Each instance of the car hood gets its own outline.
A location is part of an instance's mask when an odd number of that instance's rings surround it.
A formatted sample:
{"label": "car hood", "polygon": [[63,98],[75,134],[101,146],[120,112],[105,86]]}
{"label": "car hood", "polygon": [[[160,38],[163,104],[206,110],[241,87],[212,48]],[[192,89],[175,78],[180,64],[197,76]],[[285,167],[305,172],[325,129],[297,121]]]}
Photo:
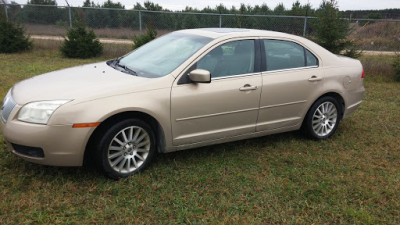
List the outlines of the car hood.
{"label": "car hood", "polygon": [[25,104],[29,102],[45,100],[88,100],[107,96],[120,94],[128,92],[133,92],[150,86],[145,84],[155,79],[139,77],[118,71],[107,65],[106,62],[97,63],[74,67],[52,72],[30,78],[17,83],[14,87],[12,93],[14,100],[19,104]]}

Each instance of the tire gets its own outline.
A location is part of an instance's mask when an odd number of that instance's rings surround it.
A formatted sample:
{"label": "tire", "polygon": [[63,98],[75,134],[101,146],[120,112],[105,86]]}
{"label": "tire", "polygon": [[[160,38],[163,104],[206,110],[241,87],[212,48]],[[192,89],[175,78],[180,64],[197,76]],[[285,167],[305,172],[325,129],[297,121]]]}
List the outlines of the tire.
{"label": "tire", "polygon": [[306,135],[313,139],[317,140],[321,140],[326,139],[332,136],[335,132],[338,126],[341,119],[342,106],[334,97],[328,96],[324,96],[319,99],[312,105],[307,114],[303,126],[303,130],[305,131]]}
{"label": "tire", "polygon": [[156,154],[155,137],[153,130],[148,124],[138,119],[126,119],[116,123],[106,130],[100,139],[97,146],[96,160],[99,167],[107,177],[114,179],[124,178],[136,173],[140,172],[148,166]]}

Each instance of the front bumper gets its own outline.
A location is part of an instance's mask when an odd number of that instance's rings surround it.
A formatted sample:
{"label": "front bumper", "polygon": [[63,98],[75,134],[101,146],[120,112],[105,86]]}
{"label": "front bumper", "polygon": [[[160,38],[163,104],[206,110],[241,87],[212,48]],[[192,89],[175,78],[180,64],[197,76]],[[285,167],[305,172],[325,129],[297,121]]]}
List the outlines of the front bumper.
{"label": "front bumper", "polygon": [[[6,123],[0,122],[0,128],[4,139],[10,151],[24,159],[31,162],[45,165],[60,166],[82,166],[86,144],[94,128],[72,128],[72,124],[68,125],[41,125],[22,122],[15,119],[14,115],[11,115],[9,119]],[[34,157],[30,154],[26,154],[18,149],[15,149],[16,146],[22,146],[35,149],[43,149],[43,157],[38,156]]]}

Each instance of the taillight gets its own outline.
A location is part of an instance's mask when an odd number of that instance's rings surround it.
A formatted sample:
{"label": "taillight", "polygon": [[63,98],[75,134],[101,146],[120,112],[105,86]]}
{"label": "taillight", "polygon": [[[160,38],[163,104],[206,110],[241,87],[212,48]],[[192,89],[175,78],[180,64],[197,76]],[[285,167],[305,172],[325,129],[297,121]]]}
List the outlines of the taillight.
{"label": "taillight", "polygon": [[362,69],[362,73],[361,78],[364,78],[364,69]]}

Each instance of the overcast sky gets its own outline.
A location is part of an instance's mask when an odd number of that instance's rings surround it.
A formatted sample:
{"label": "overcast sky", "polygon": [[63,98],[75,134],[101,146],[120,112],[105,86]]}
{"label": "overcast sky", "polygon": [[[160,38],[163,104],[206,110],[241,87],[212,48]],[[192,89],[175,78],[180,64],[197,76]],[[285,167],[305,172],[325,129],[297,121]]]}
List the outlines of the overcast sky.
{"label": "overcast sky", "polygon": [[[187,1],[179,0],[151,0],[151,2],[157,3],[163,7],[172,10],[183,10],[186,6],[190,6],[194,8],[201,9],[205,7],[209,6],[213,8],[221,3],[225,5],[227,8],[231,8],[232,6],[239,7],[241,3],[248,5],[260,5],[266,3],[268,7],[272,9],[280,3],[284,4],[285,8],[290,8],[295,0],[194,0],[185,0]],[[400,8],[400,0],[338,0],[339,10],[352,10],[375,9]],[[123,5],[128,9],[133,7],[133,6],[137,1],[143,5],[144,0],[111,0],[114,2],[119,2]],[[318,8],[322,0],[300,0],[300,3],[303,5],[309,2],[313,8]],[[84,0],[67,0],[71,6],[82,6]],[[56,0],[59,6],[66,5],[65,0]],[[22,4],[26,4],[27,0],[13,0],[16,2]],[[101,4],[107,0],[92,0],[96,3],[100,3]]]}

